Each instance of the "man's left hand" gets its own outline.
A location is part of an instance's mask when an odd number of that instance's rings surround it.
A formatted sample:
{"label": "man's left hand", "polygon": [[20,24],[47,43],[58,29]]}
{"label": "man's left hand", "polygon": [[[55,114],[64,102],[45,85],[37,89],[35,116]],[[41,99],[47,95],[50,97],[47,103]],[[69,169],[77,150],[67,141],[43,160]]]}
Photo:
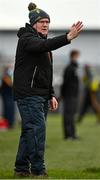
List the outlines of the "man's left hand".
{"label": "man's left hand", "polygon": [[52,97],[51,101],[50,99],[50,109],[51,111],[55,111],[58,107],[58,103],[55,97]]}

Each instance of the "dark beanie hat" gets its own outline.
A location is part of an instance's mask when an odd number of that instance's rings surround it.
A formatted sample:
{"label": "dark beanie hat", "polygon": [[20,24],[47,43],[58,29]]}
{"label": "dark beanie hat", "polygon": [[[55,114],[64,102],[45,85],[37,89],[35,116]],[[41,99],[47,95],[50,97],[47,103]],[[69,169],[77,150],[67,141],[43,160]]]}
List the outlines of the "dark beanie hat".
{"label": "dark beanie hat", "polygon": [[40,9],[39,10],[35,4],[31,2],[28,6],[28,10],[30,11],[29,14],[30,24],[33,26],[36,22],[40,20],[40,19],[47,18],[49,19],[49,23],[50,22],[50,18],[48,14],[44,11]]}

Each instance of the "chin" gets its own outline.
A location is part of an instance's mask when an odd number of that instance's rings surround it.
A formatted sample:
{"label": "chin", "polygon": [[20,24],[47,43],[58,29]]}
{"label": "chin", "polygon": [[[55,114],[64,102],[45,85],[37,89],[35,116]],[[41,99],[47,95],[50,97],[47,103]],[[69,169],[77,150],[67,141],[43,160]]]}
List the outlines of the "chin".
{"label": "chin", "polygon": [[46,36],[49,34],[45,33],[43,34]]}
{"label": "chin", "polygon": [[49,33],[47,31],[43,31],[42,33],[43,35],[47,35]]}

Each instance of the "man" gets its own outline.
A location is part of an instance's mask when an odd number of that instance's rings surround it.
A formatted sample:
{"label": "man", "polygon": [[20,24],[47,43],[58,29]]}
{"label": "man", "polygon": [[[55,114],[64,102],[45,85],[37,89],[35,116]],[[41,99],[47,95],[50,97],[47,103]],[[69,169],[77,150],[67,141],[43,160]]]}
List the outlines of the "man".
{"label": "man", "polygon": [[98,80],[97,79],[93,79],[90,86],[90,94],[91,102],[91,106],[95,114],[97,119],[97,122],[100,126],[100,93],[99,95],[100,89],[100,84]]}
{"label": "man", "polygon": [[31,3],[28,5],[29,13],[30,24],[26,24],[25,27],[20,29],[18,33],[19,39],[16,54],[16,58],[14,74],[14,96],[17,103],[22,120],[22,130],[19,145],[18,152],[16,157],[15,168],[15,174],[25,176],[29,175],[30,171],[33,176],[45,176],[46,174],[44,162],[45,138],[45,130],[46,126],[45,123],[48,110],[48,102],[50,99],[50,109],[54,111],[58,108],[58,103],[55,97],[54,92],[52,85],[52,57],[51,50],[54,50],[70,43],[71,40],[78,36],[83,27],[82,22],[77,22],[79,23],[73,25],[69,33],[61,36],[50,39],[47,39],[48,32],[49,28],[50,18],[48,14],[42,10],[37,8],[35,4]]}
{"label": "man", "polygon": [[84,92],[83,97],[83,101],[82,101],[80,110],[79,115],[77,122],[80,123],[83,121],[84,116],[88,111],[90,107],[91,107],[95,114],[97,118],[97,122],[100,123],[100,103],[98,99],[99,85],[99,81],[93,77],[93,75],[91,71],[91,69],[89,65],[85,65],[84,68],[83,81],[84,89],[82,90],[84,90],[83,94]]}
{"label": "man", "polygon": [[83,91],[83,96],[80,110],[79,115],[77,122],[81,123],[83,119],[84,116],[88,110],[89,107],[92,106],[91,97],[91,87],[90,89],[91,85],[91,84],[93,80],[93,75],[91,71],[90,67],[87,63],[84,67],[84,73],[82,78],[83,84],[83,88],[84,86]]}
{"label": "man", "polygon": [[5,66],[4,68],[2,77],[1,82],[1,93],[3,105],[3,115],[4,119],[8,122],[8,128],[11,129],[13,128],[14,124],[14,114],[15,110],[13,97],[12,84],[13,86],[12,81],[12,79],[13,71],[11,66]]}
{"label": "man", "polygon": [[79,137],[76,136],[75,125],[75,115],[77,106],[78,90],[79,86],[79,82],[77,72],[77,66],[78,68],[77,60],[79,56],[79,52],[76,50],[72,50],[70,54],[70,63],[66,68],[64,73],[63,82],[61,89],[61,96],[63,99],[63,103],[64,107],[63,112],[63,124],[64,134],[64,138],[67,139],[75,140]]}

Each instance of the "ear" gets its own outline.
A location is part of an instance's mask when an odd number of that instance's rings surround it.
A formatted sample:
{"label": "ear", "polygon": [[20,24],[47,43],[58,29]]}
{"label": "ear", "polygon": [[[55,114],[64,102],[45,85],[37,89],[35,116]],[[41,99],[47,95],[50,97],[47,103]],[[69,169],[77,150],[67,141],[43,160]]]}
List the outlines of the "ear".
{"label": "ear", "polygon": [[32,27],[35,29],[36,29],[36,22]]}

